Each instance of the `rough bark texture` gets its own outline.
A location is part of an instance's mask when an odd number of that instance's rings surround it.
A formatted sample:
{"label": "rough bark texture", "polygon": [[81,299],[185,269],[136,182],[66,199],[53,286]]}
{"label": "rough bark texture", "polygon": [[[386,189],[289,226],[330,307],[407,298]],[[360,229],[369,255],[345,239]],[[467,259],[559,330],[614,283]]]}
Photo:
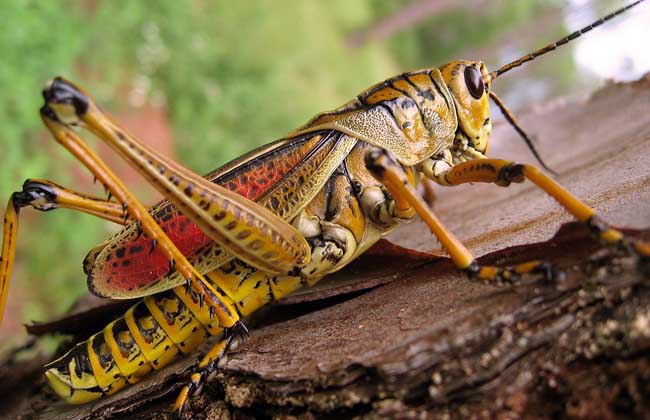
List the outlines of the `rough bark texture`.
{"label": "rough bark texture", "polygon": [[[531,417],[623,418],[650,417],[650,286],[648,269],[633,258],[600,247],[580,224],[566,224],[571,218],[551,199],[528,183],[507,188],[477,185],[440,191],[435,206],[441,217],[485,263],[509,264],[544,257],[565,271],[565,276],[553,284],[529,277],[516,287],[497,288],[469,281],[446,259],[386,246],[333,277],[330,290],[322,287],[295,295],[259,317],[249,339],[231,352],[200,396],[194,398],[186,413],[195,418],[222,418],[443,417]],[[557,179],[615,225],[630,228],[628,234],[650,239],[650,174],[647,162],[650,150],[650,77],[635,83],[609,85],[586,100],[574,102],[560,102],[529,113],[520,121],[537,139],[542,156],[561,174]],[[40,356],[19,362],[11,357],[0,365],[0,412],[9,417],[70,419],[115,417],[144,418],[172,417],[168,407],[194,358],[183,360],[122,393],[88,406],[66,407],[45,387],[39,370],[46,357]],[[529,155],[507,126],[500,126],[494,136],[490,156],[530,161]],[[429,250],[434,242],[422,224],[415,222],[393,235],[392,240],[411,249]],[[41,329],[60,328],[85,316]],[[82,322],[73,329],[83,331]]]}

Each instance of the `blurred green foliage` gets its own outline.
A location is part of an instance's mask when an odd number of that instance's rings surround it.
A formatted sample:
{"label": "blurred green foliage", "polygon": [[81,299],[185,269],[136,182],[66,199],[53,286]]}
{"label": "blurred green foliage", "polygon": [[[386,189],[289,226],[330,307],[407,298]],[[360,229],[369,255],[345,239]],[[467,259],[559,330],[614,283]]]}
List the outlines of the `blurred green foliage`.
{"label": "blurred green foliage", "polygon": [[[143,101],[164,104],[174,131],[175,147],[182,162],[202,174],[258,145],[277,139],[319,111],[334,108],[374,83],[401,71],[439,64],[458,57],[465,48],[479,48],[503,32],[533,17],[541,1],[517,1],[515,7],[499,6],[484,13],[469,13],[460,9],[432,18],[419,28],[403,32],[384,42],[371,42],[357,49],[347,46],[345,37],[405,5],[407,1],[383,2],[378,0],[280,1],[237,2],[197,0],[180,2],[175,0],[141,1],[49,1],[5,0],[0,8],[0,50],[4,56],[0,71],[0,127],[0,197],[3,201],[27,178],[47,178],[74,188],[83,170],[71,170],[75,165],[70,157],[45,135],[37,112],[41,104],[40,89],[44,81],[56,75],[64,75],[90,90],[101,104],[114,111],[125,107],[134,91]],[[20,319],[43,319],[65,310],[86,287],[80,263],[88,249],[114,231],[114,227],[90,217],[60,211],[41,216],[25,210],[12,288],[25,303]]]}

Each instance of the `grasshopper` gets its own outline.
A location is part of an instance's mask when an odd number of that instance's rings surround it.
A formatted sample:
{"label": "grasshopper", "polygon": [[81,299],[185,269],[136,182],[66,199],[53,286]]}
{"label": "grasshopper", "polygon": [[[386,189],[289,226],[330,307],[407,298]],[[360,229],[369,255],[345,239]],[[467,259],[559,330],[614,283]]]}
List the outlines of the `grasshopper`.
{"label": "grasshopper", "polygon": [[[390,231],[418,215],[442,244],[458,268],[472,279],[498,284],[512,283],[528,273],[552,280],[558,273],[548,261],[533,261],[508,267],[480,266],[466,247],[439,220],[415,188],[425,179],[446,187],[472,182],[492,183],[504,187],[527,179],[558,201],[577,220],[589,226],[596,239],[644,258],[650,257],[650,245],[629,239],[603,221],[595,212],[535,166],[486,157],[492,127],[489,102],[490,98],[527,144],[543,168],[548,170],[524,130],[492,89],[492,82],[503,74],[574,39],[644,1],[638,0],[567,36],[489,73],[482,61],[455,60],[440,67],[404,73],[376,84],[335,110],[321,113],[280,140],[255,150],[203,177],[143,145],[100,109],[86,91],[63,78],[55,78],[43,90],[42,120],[57,142],[69,150],[110,192],[107,199],[72,191],[48,180],[26,180],[21,191],[12,194],[5,214],[0,277],[0,317],[4,309],[13,264],[20,208],[29,206],[42,211],[65,208],[88,213],[124,226],[121,231],[90,251],[83,264],[92,294],[118,299],[143,297],[122,316],[44,368],[51,387],[69,404],[82,404],[114,393],[172,362],[178,355],[191,353],[209,336],[219,337],[217,343],[200,359],[174,403],[173,410],[180,415],[187,402],[237,338],[248,333],[242,319],[259,308],[344,267]],[[74,126],[84,128],[112,147],[166,197],[150,209],[143,206],[73,130]]]}

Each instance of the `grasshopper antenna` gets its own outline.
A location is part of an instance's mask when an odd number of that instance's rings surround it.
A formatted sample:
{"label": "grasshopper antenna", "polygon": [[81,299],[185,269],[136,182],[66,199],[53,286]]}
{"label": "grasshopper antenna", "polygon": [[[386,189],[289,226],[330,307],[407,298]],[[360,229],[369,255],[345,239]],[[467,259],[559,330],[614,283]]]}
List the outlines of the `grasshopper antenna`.
{"label": "grasshopper antenna", "polygon": [[637,0],[632,3],[617,10],[587,26],[574,32],[567,36],[553,43],[547,45],[529,54],[523,56],[503,66],[489,74],[490,82],[502,74],[525,63],[533,60],[540,56],[552,51],[563,45],[564,45],[606,22],[611,19],[623,13],[646,0]]}
{"label": "grasshopper antenna", "polygon": [[493,91],[489,91],[489,96],[501,111],[506,119],[514,128],[524,141],[541,166],[547,171],[556,176],[558,174],[548,166],[545,163],[537,151],[531,139],[519,124],[511,112],[503,102]]}
{"label": "grasshopper antenna", "polygon": [[[644,0],[636,0],[630,4],[620,8],[587,26],[580,29],[557,41],[547,45],[531,53],[525,55],[511,62],[504,65],[498,69],[489,73],[489,82],[512,69],[518,67],[527,62],[532,61],[538,57],[554,50],[561,46],[566,44],[597,27],[643,2]],[[541,166],[552,174],[557,175],[557,173],[549,168],[543,161],[541,157],[535,148],[529,136],[520,126],[510,111],[497,95],[492,91],[489,92],[490,97],[499,108],[508,122],[510,123],[523,139]]]}

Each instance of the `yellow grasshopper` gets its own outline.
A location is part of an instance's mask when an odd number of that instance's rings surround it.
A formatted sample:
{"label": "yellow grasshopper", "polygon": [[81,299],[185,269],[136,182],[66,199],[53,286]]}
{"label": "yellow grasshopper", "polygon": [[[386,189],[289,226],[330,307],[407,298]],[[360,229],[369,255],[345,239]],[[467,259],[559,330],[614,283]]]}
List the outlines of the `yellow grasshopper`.
{"label": "yellow grasshopper", "polygon": [[[189,354],[209,336],[222,337],[200,360],[172,407],[178,414],[237,337],[247,333],[241,319],[263,306],[344,267],[391,230],[419,215],[459,267],[472,278],[497,284],[514,282],[525,273],[536,273],[550,280],[556,273],[547,261],[533,261],[510,267],[480,266],[465,246],[441,224],[435,214],[415,189],[424,178],[446,187],[472,182],[489,182],[503,187],[528,179],[564,206],[577,220],[588,225],[597,239],[645,258],[650,256],[650,245],[629,239],[608,225],[591,209],[534,166],[486,157],[492,126],[489,102],[491,98],[545,167],[527,135],[492,89],[492,82],[504,73],[562,45],[644,1],[638,0],[574,33],[489,73],[483,62],[456,60],[440,67],[404,73],[373,86],[339,108],[318,115],[283,138],[251,152],[203,177],[168,159],[137,140],[101,110],[84,90],[59,77],[44,87],[41,116],[46,127],[110,192],[108,200],[72,191],[46,180],[29,180],[11,196],[5,215],[0,276],[0,318],[4,309],[14,257],[20,208],[30,206],[41,211],[67,207],[124,225],[124,229],[89,252],[83,264],[92,294],[119,299],[144,297],[123,315],[46,367],[45,374],[52,388],[69,404],[82,404],[113,393],[165,366],[181,354]],[[107,143],[167,198],[150,208],[144,207],[71,128],[78,126],[89,131]]]}

